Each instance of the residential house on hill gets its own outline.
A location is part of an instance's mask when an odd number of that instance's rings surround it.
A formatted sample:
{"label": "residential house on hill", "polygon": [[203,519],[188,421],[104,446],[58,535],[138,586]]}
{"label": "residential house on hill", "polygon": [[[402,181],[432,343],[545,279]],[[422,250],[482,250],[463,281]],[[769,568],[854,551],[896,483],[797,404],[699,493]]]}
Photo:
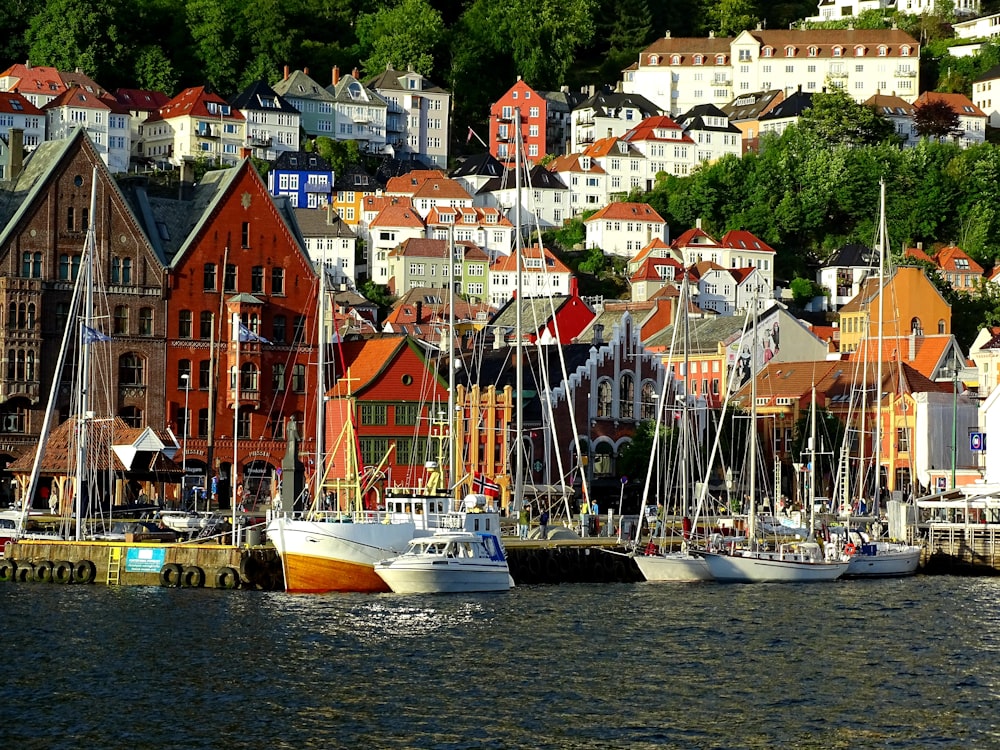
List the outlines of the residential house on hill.
{"label": "residential house on hill", "polygon": [[882,306],[884,316],[880,326],[879,313],[879,280],[877,276],[866,278],[858,294],[840,309],[840,350],[845,353],[857,350],[862,340],[877,338],[880,327],[883,338],[903,336],[913,333],[935,332],[941,334],[951,334],[951,309],[949,304],[927,277],[921,267],[901,266],[892,269],[887,275],[884,286],[885,296]]}
{"label": "residential house on hill", "polygon": [[17,92],[23,96],[35,107],[40,109],[47,103],[65,91],[69,87],[59,70],[54,67],[33,65],[29,62],[22,64],[18,63],[12,65],[0,73],[0,91],[11,92]]}
{"label": "residential house on hill", "polygon": [[469,194],[475,196],[486,183],[494,179],[502,179],[507,173],[507,168],[488,152],[467,157],[461,160],[449,174],[451,178],[459,182]]}
{"label": "residential house on hill", "polygon": [[522,192],[518,194],[515,174],[487,181],[474,197],[474,204],[478,207],[499,208],[511,222],[516,224],[518,211],[516,207],[520,203],[521,233],[526,237],[537,230],[545,231],[562,227],[564,221],[572,215],[571,210],[570,191],[558,176],[541,165],[535,165],[525,174],[522,168]]}
{"label": "residential house on hill", "polygon": [[15,92],[0,92],[0,137],[9,144],[13,135],[14,131],[19,131],[18,139],[25,154],[29,153],[41,143],[46,140],[46,118],[45,113],[20,94]]}
{"label": "residential house on hill", "polygon": [[306,252],[314,265],[325,267],[329,275],[329,280],[335,289],[354,289],[357,280],[367,279],[367,267],[363,264],[357,265],[357,236],[354,230],[341,219],[330,205],[320,208],[294,208],[294,214],[298,229],[303,239]]}
{"label": "residential house on hill", "polygon": [[865,100],[864,105],[872,109],[877,114],[889,121],[900,138],[904,147],[912,147],[920,141],[914,122],[915,106],[899,96],[884,94],[880,92]]}
{"label": "residential house on hill", "polygon": [[925,104],[933,102],[947,104],[958,117],[959,122],[958,126],[959,132],[953,136],[958,144],[964,148],[983,143],[988,122],[987,114],[962,93],[923,92],[914,103],[917,109]]}
{"label": "residential house on hill", "polygon": [[784,99],[759,117],[760,135],[769,134],[779,135],[790,126],[797,123],[805,111],[811,108],[813,92],[803,92],[799,90],[788,94]]}
{"label": "residential house on hill", "polygon": [[397,158],[447,169],[450,140],[450,119],[452,94],[410,67],[404,72],[387,65],[386,70],[366,82],[367,89],[374,91],[387,102],[386,127],[386,143]]}
{"label": "residential house on hill", "polygon": [[437,287],[447,289],[449,283],[454,283],[456,293],[463,294],[476,300],[488,299],[489,258],[483,250],[471,242],[462,241],[451,243],[444,239],[409,238],[388,252],[389,289],[396,295],[416,287]]}
{"label": "residential house on hill", "polygon": [[300,145],[299,139],[301,115],[298,110],[276,92],[263,80],[257,80],[230,100],[230,105],[244,116],[246,121],[245,144],[254,157],[271,161],[284,152],[298,152]]}
{"label": "residential house on hill", "polygon": [[666,222],[648,203],[612,202],[602,208],[584,221],[587,248],[601,248],[605,254],[632,257],[655,239],[667,242],[669,230]]}
{"label": "residential house on hill", "polygon": [[497,311],[489,323],[498,339],[513,347],[517,340],[517,310],[520,305],[522,340],[524,344],[568,344],[588,325],[595,315],[594,310],[573,291],[570,295],[512,298]]}
{"label": "residential house on hill", "polygon": [[131,88],[118,88],[114,93],[115,100],[130,113],[130,137],[133,163],[146,164],[148,161],[144,155],[144,125],[147,118],[169,102],[170,97],[163,92]]}
{"label": "residential house on hill", "polygon": [[784,91],[776,89],[747,93],[741,93],[720,108],[727,118],[729,122],[741,131],[743,152],[756,151],[759,145],[760,124],[759,117],[784,100]]}
{"label": "residential house on hill", "polygon": [[371,272],[371,279],[376,283],[386,285],[390,282],[388,259],[389,252],[407,240],[413,238],[421,238],[425,236],[426,230],[424,222],[409,198],[394,196],[365,196],[363,203],[363,211],[359,234],[367,243],[369,256],[368,261]]}
{"label": "residential house on hill", "polygon": [[385,151],[388,137],[387,129],[389,102],[376,92],[365,87],[359,77],[359,73],[356,68],[349,74],[341,75],[338,67],[334,66],[332,74],[332,83],[325,89],[333,98],[334,120],[336,131],[330,137],[339,141],[357,141],[362,152],[380,154]]}
{"label": "residential house on hill", "polygon": [[68,138],[76,128],[83,127],[112,173],[123,173],[128,171],[131,158],[131,132],[129,112],[112,97],[102,96],[77,86],[71,86],[41,107],[46,119],[48,138],[55,140]]}
{"label": "residential house on hill", "polygon": [[829,292],[828,299],[832,310],[837,310],[856,296],[860,290],[862,282],[872,274],[878,274],[878,259],[876,253],[869,247],[858,244],[846,244],[835,251],[826,261],[817,272],[817,283]]}
{"label": "residential house on hill", "polygon": [[[563,296],[575,293],[575,280],[570,269],[546,248],[533,244],[522,248],[522,297],[533,297]],[[516,254],[498,257],[490,266],[489,289],[489,301],[496,307],[502,306],[514,298],[517,292],[517,271]]]}
{"label": "residential house on hill", "polygon": [[516,151],[517,135],[515,123],[515,112],[519,113],[521,136],[525,157],[529,162],[534,163],[546,154],[548,113],[548,101],[518,76],[517,80],[490,108],[489,131],[489,153],[499,161],[507,165],[513,165],[516,159]]}
{"label": "residential house on hill", "polygon": [[972,291],[977,290],[984,281],[984,268],[957,246],[950,245],[939,249],[932,257],[926,254],[920,246],[906,249],[904,255],[908,257],[931,263],[937,270],[939,277],[948,282],[952,288],[957,290]]}
{"label": "residential house on hill", "polygon": [[206,158],[224,165],[235,165],[243,158],[246,122],[243,115],[217,94],[209,92],[203,87],[186,88],[155,113],[149,115],[144,125],[144,157],[156,162],[165,162],[175,166],[202,158]]}
{"label": "residential house on hill", "polygon": [[322,135],[336,140],[337,134],[335,116],[335,96],[310,77],[308,68],[290,72],[286,65],[282,79],[272,85],[273,90],[295,108],[301,115],[301,126],[304,133],[312,139]]}
{"label": "residential house on hill", "polygon": [[570,199],[570,215],[574,217],[587,210],[595,210],[609,201],[609,180],[606,171],[591,156],[575,153],[556,157],[549,162],[548,169],[558,175],[561,181],[569,187]]}
{"label": "residential house on hill", "polygon": [[333,171],[328,162],[318,154],[310,152],[285,150],[280,152],[274,160],[272,167],[267,173],[268,188],[272,195],[287,197],[293,207],[309,208],[311,209],[331,205],[335,179]]}
{"label": "residential house on hill", "polygon": [[646,118],[662,114],[663,110],[655,103],[639,92],[597,92],[576,106],[572,113],[571,142],[573,151],[578,151],[603,138],[617,138]]}
{"label": "residential house on hill", "polygon": [[711,163],[727,155],[741,156],[743,152],[741,130],[728,121],[728,117],[720,108],[713,104],[699,104],[677,117],[677,122],[696,145],[692,152],[692,167],[704,163]]}
{"label": "residential house on hill", "polygon": [[[996,65],[984,73],[973,82],[972,95],[972,101],[987,117],[987,123],[989,127],[994,128],[1000,127],[1000,65]],[[994,26],[997,34],[1000,34],[1000,14],[996,14],[992,17],[999,22]]]}

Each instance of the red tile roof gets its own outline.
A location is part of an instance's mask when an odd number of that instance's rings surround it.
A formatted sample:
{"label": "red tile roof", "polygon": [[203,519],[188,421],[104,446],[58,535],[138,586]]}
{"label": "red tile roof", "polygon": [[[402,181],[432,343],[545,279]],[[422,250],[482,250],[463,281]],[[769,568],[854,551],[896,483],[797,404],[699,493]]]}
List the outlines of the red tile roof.
{"label": "red tile roof", "polygon": [[[546,261],[544,271],[548,273],[571,273],[570,269],[557,258],[546,248],[540,248],[535,244],[522,249],[522,254],[525,259],[532,258],[537,259],[542,258],[542,250]],[[499,257],[490,267],[491,272],[516,272],[516,260],[515,253]],[[534,272],[539,273],[544,269],[523,267],[522,273]]]}
{"label": "red tile roof", "polygon": [[751,251],[764,252],[775,254],[775,250],[750,232],[745,230],[731,230],[724,235],[719,242],[720,245],[727,248],[739,250],[743,249]]}
{"label": "red tile roof", "polygon": [[602,208],[585,220],[585,223],[602,220],[642,221],[666,223],[662,218],[649,204],[630,202],[612,202]]}
{"label": "red tile roof", "polygon": [[43,112],[22,95],[15,92],[0,92],[0,112],[8,114],[22,115],[42,116]]}
{"label": "red tile roof", "polygon": [[[185,89],[163,106],[156,112],[151,113],[147,121],[166,120],[181,117],[197,117],[207,119],[238,121],[244,121],[245,117],[237,110],[233,108],[219,95],[208,91],[202,86]],[[210,112],[207,105],[211,102],[229,109],[230,115],[222,115]]]}

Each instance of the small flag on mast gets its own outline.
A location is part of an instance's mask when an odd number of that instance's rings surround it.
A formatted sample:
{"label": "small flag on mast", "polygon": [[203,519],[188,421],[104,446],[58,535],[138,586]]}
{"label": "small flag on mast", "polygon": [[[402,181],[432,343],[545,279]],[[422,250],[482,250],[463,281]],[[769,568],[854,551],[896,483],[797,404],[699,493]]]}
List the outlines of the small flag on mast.
{"label": "small flag on mast", "polygon": [[474,494],[482,494],[491,497],[496,498],[500,496],[500,485],[489,479],[483,474],[476,472],[473,476],[473,481],[472,485]]}
{"label": "small flag on mast", "polygon": [[89,344],[97,342],[102,342],[111,341],[110,337],[95,329],[85,325],[82,325],[82,342],[85,344]]}
{"label": "small flag on mast", "polygon": [[240,321],[239,326],[239,340],[241,343],[254,342],[269,344],[272,343],[262,336],[250,330],[250,329]]}

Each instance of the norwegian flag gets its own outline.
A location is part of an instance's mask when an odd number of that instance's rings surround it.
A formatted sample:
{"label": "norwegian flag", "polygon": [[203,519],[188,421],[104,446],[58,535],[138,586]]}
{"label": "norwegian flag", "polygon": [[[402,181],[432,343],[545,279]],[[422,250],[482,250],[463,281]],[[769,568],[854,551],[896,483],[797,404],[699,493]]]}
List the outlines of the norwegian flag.
{"label": "norwegian flag", "polygon": [[491,497],[496,498],[500,496],[500,485],[489,479],[483,474],[476,472],[473,476],[472,488],[474,494],[482,494]]}

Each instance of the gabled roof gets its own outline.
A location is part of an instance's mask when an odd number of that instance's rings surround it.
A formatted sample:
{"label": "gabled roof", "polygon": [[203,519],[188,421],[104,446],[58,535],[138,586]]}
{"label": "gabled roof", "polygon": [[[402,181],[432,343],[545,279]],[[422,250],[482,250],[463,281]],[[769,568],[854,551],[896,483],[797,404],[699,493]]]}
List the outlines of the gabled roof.
{"label": "gabled roof", "polygon": [[[873,302],[877,300],[879,293],[879,280],[877,276],[867,278],[862,284],[857,295],[846,303],[840,309],[840,313],[853,313],[867,310]],[[951,306],[945,299],[937,288],[927,277],[923,268],[908,266],[892,267],[887,273],[885,284],[889,288],[899,274],[920,274],[926,284],[927,289],[937,295],[942,302],[950,308]]]}
{"label": "gabled roof", "polygon": [[[67,89],[54,98],[43,105],[43,112],[64,107],[83,109],[98,110],[104,112],[113,112],[120,113],[124,110],[115,100],[102,98],[81,88],[74,87]],[[127,114],[127,110],[123,111]]]}
{"label": "gabled roof", "polygon": [[616,118],[621,109],[637,109],[645,117],[656,115],[661,112],[660,108],[643,96],[637,94],[618,92],[598,92],[575,107],[573,111],[584,110],[593,110],[596,117],[607,117]]}
{"label": "gabled roof", "polygon": [[[539,164],[531,167],[524,182],[523,187],[533,189],[567,190],[567,187],[557,175]],[[513,173],[507,178],[492,178],[484,184],[479,192],[483,193],[506,189],[513,190],[516,185]]]}
{"label": "gabled roof", "polygon": [[945,93],[928,91],[921,94],[913,104],[918,108],[924,104],[932,102],[939,102],[947,104],[955,113],[962,117],[988,117],[985,113],[966,96],[960,93]]}
{"label": "gabled roof", "polygon": [[424,180],[412,193],[413,199],[456,200],[471,200],[472,196],[455,180],[447,178]]}
{"label": "gabled roof", "polygon": [[[944,364],[945,360],[950,360],[950,354],[957,346],[954,336],[949,334],[916,335],[908,336],[889,336],[882,339],[881,357],[884,362],[893,361],[905,362],[928,378],[932,378],[938,368]],[[847,354],[845,358],[850,361],[859,362],[877,362],[879,355],[878,340],[869,337],[859,343],[857,350]]]}
{"label": "gabled roof", "polygon": [[669,246],[676,250],[687,247],[720,247],[718,242],[700,228],[695,227],[687,230],[678,236]]}
{"label": "gabled roof", "polygon": [[581,162],[584,155],[579,153],[573,153],[555,157],[548,163],[547,167],[549,170],[557,173],[562,172],[574,172],[600,174],[605,174],[605,170],[593,159],[589,159],[589,167],[584,168]]}
{"label": "gabled roof", "polygon": [[812,108],[812,93],[797,91],[788,96],[781,102],[766,112],[759,116],[759,121],[764,122],[775,120],[788,119],[800,117],[806,110]]}
{"label": "gabled roof", "polygon": [[17,83],[13,88],[23,94],[38,94],[53,97],[65,90],[66,84],[57,68],[49,66],[42,66],[18,63],[10,66],[0,74],[0,78],[8,78],[17,79]]}
{"label": "gabled roof", "polygon": [[321,156],[316,152],[294,151],[280,151],[274,161],[272,169],[276,171],[317,172],[332,173],[332,166]]}
{"label": "gabled roof", "polygon": [[296,70],[272,86],[274,91],[284,97],[331,102],[335,101],[334,96],[314,80],[302,71]]}
{"label": "gabled roof", "polygon": [[426,225],[447,224],[453,224],[460,226],[505,227],[512,228],[512,223],[497,208],[491,207],[459,206],[435,206],[430,209],[426,218]]}
{"label": "gabled roof", "polygon": [[263,80],[257,80],[230,100],[231,106],[236,109],[251,111],[278,111],[299,116],[299,110],[290,104]]}
{"label": "gabled roof", "polygon": [[912,117],[915,111],[915,106],[898,96],[876,93],[867,99],[863,104],[868,107],[874,110],[879,114],[886,117]]}
{"label": "gabled roof", "polygon": [[[728,116],[722,110],[713,104],[699,104],[677,118],[686,131],[702,131],[734,133],[740,133],[740,129],[728,121]],[[720,118],[726,120],[724,125],[709,124],[706,118]]]}
{"label": "gabled roof", "polygon": [[388,108],[388,102],[374,90],[367,87],[353,75],[349,74],[341,76],[336,84],[327,87],[337,101],[341,103],[359,103],[369,106]]}
{"label": "gabled roof", "polygon": [[369,174],[362,166],[354,165],[335,175],[334,187],[337,191],[354,192],[374,192],[383,190],[384,184],[378,176]]}
{"label": "gabled roof", "polygon": [[874,49],[882,45],[887,47],[885,58],[903,58],[902,47],[910,47],[912,53],[906,59],[918,60],[916,52],[920,45],[912,36],[898,29],[797,29],[761,29],[745,32],[763,45],[782,51],[789,46],[801,50],[805,50],[812,45],[818,46],[817,57],[824,58],[833,57],[834,47],[852,49],[857,46]]}
{"label": "gabled roof", "polygon": [[[540,249],[536,244],[522,248],[522,258],[527,259],[539,259],[543,257],[542,251],[544,251],[545,268],[522,267],[522,273],[542,272],[551,273],[571,273],[570,269],[561,261],[553,255],[549,249],[545,248]],[[516,253],[512,254],[498,257],[490,267],[490,272],[517,272]]]}
{"label": "gabled roof", "polygon": [[356,238],[358,234],[330,207],[325,208],[293,208],[296,222],[303,237],[333,237],[349,239]]}
{"label": "gabled roof", "polygon": [[943,248],[938,251],[935,257],[937,265],[944,271],[966,273],[972,273],[983,276],[984,268],[960,248],[956,246],[952,245]]}
{"label": "gabled roof", "polygon": [[[389,257],[421,258],[434,258],[445,259],[449,257],[449,244],[446,239],[410,238],[405,240],[389,252]],[[469,261],[488,261],[489,259],[486,253],[472,242],[464,241],[454,243],[454,251],[461,252],[464,260]]]}
{"label": "gabled roof", "polygon": [[841,267],[871,267],[877,262],[877,256],[874,250],[864,245],[850,243],[842,246],[835,251],[823,265],[824,268]]}
{"label": "gabled roof", "polygon": [[379,376],[396,358],[406,347],[410,347],[420,359],[424,359],[419,347],[407,336],[391,334],[379,334],[361,339],[344,341],[340,345],[340,353],[342,368],[338,367],[339,377],[327,393],[334,398],[363,394],[373,385]]}
{"label": "gabled roof", "polygon": [[622,202],[611,202],[586,219],[584,224],[601,220],[645,221],[649,222],[666,223],[658,213],[648,203]]}
{"label": "gabled roof", "polygon": [[120,88],[115,91],[114,96],[119,103],[130,110],[152,112],[157,110],[169,102],[170,97],[163,92],[129,88]]}
{"label": "gabled roof", "polygon": [[[147,123],[184,117],[197,117],[207,119],[245,121],[244,116],[237,110],[232,108],[220,95],[207,91],[204,86],[185,89],[156,112],[150,114]],[[230,111],[228,115],[220,114],[226,110]],[[211,112],[209,106],[213,104]]]}
{"label": "gabled roof", "polygon": [[507,168],[488,152],[471,156],[460,161],[450,174],[452,178],[471,176],[493,177],[500,178],[506,173]]}
{"label": "gabled roof", "polygon": [[690,266],[688,270],[692,277],[696,279],[702,279],[707,273],[715,271],[722,272],[726,272],[728,269],[712,261],[701,261]]}
{"label": "gabled roof", "polygon": [[[385,325],[398,326],[429,325],[447,325],[449,321],[449,302],[446,289],[426,287],[418,287],[411,289],[395,303],[385,321]],[[480,320],[480,314],[492,313],[492,309],[486,302],[471,302],[456,296],[454,303],[454,315],[457,322],[468,322]]]}
{"label": "gabled roof", "polygon": [[[690,141],[690,137],[684,136],[682,127],[671,117],[664,115],[645,118],[621,136],[621,140],[628,142],[643,141],[669,141],[682,142],[686,140]],[[675,131],[675,136],[660,137],[656,131]]]}
{"label": "gabled roof", "polygon": [[43,116],[43,112],[22,95],[15,92],[0,92],[0,113],[15,115]]}
{"label": "gabled roof", "polygon": [[910,247],[905,249],[904,254],[904,258],[910,258],[925,262],[935,266],[937,265],[933,257],[927,254],[922,248],[916,247]]}
{"label": "gabled roof", "polygon": [[370,223],[370,227],[400,227],[421,228],[425,226],[420,214],[410,205],[391,204],[384,207]]}
{"label": "gabled roof", "polygon": [[[366,82],[366,86],[371,89],[442,94],[450,93],[413,70],[401,71],[393,68],[387,64],[386,69],[382,72],[371,78]],[[412,89],[401,82],[408,77],[417,82],[418,88]]]}
{"label": "gabled roof", "polygon": [[720,109],[727,116],[730,122],[751,121],[756,119],[783,98],[783,91],[775,89],[770,90],[740,94]]}
{"label": "gabled roof", "polygon": [[362,211],[367,213],[372,212],[378,213],[388,207],[393,206],[401,206],[414,211],[416,210],[410,197],[406,196],[374,195],[364,195],[362,201]]}
{"label": "gabled roof", "polygon": [[761,252],[774,254],[775,250],[747,230],[731,230],[723,236],[719,242],[722,247],[738,250],[744,250],[756,252]]}
{"label": "gabled roof", "polygon": [[629,278],[632,283],[647,281],[671,282],[680,279],[683,273],[681,265],[678,261],[672,258],[647,257],[642,261],[637,269]]}

